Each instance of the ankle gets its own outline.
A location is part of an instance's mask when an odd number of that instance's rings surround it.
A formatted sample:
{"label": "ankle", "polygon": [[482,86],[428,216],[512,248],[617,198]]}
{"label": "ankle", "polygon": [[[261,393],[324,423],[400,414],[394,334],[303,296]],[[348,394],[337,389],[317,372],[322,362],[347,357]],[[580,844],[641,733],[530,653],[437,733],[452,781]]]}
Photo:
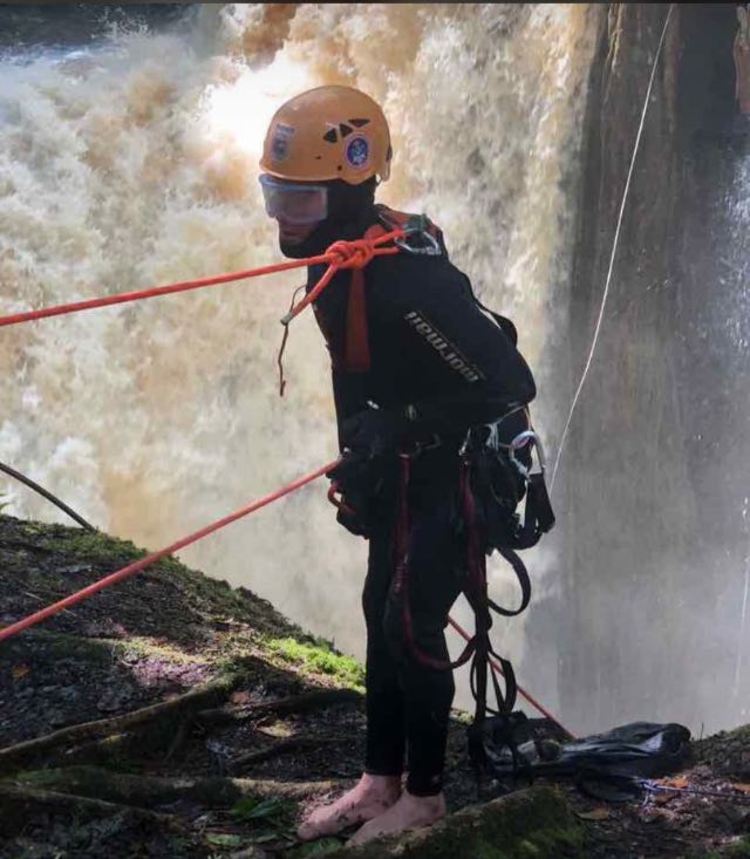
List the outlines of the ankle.
{"label": "ankle", "polygon": [[401,794],[401,776],[392,776],[374,775],[366,772],[362,774],[359,784],[359,787],[367,792],[377,796],[381,796],[390,798],[397,797]]}
{"label": "ankle", "polygon": [[446,804],[444,794],[442,791],[438,794],[422,795],[412,793],[406,788],[402,795],[410,804],[421,806],[427,809],[445,812]]}

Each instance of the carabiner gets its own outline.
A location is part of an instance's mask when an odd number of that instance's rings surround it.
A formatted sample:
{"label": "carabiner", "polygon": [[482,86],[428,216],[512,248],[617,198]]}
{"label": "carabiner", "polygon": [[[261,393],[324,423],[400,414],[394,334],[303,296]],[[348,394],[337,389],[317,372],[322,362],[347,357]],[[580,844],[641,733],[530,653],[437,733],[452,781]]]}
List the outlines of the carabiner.
{"label": "carabiner", "polygon": [[[429,231],[426,226],[428,220],[424,214],[410,219],[403,227],[404,238],[398,238],[394,239],[394,244],[409,253],[423,255],[434,256],[438,256],[442,254],[441,248],[437,240]],[[409,235],[417,235],[427,240],[428,245],[423,247],[414,247],[408,244],[407,240]]]}
{"label": "carabiner", "polygon": [[514,465],[525,478],[529,477],[530,469],[527,470],[515,457],[515,452],[523,447],[530,441],[537,449],[537,457],[539,461],[540,472],[544,474],[546,470],[546,459],[542,443],[537,433],[532,430],[525,430],[517,435],[509,444],[509,456]]}
{"label": "carabiner", "polygon": [[[406,252],[413,254],[432,256],[439,256],[442,252],[437,241],[429,232],[413,230],[402,239],[398,238],[394,238],[394,244]],[[414,247],[409,245],[407,241],[407,235],[418,234],[429,242],[429,246],[421,247]]]}

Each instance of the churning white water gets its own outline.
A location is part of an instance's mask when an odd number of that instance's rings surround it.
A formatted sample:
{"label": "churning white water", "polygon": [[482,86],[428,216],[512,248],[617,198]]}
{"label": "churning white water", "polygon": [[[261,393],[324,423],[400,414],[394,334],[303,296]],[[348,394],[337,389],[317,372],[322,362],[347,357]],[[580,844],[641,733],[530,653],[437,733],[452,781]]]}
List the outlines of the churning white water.
{"label": "churning white water", "polygon": [[[305,88],[340,82],[363,88],[381,103],[393,129],[395,157],[392,179],[382,188],[381,201],[428,214],[443,227],[453,260],[470,275],[481,298],[514,319],[541,393],[534,415],[542,434],[558,416],[545,412],[544,385],[561,376],[559,347],[569,300],[568,274],[586,83],[596,36],[591,9],[582,5],[426,4],[206,4],[180,25],[156,31],[119,29],[85,48],[6,55],[0,64],[0,312],[4,313],[280,260],[273,226],[262,211],[257,162],[268,120],[281,102]],[[310,313],[295,321],[286,355],[287,394],[279,399],[275,361],[290,293],[304,278],[291,273],[5,328],[0,337],[0,459],[43,484],[99,528],[154,550],[337,455],[327,354]],[[339,528],[320,481],[182,552],[182,560],[218,578],[249,587],[298,621],[360,657],[364,649],[359,601],[367,545]],[[12,515],[65,522],[63,514],[21,486],[0,482]],[[535,676],[519,680],[552,707],[556,704],[556,653],[537,653]],[[554,597],[553,557],[549,549],[528,553],[537,600]],[[497,646],[515,660],[524,653],[524,625],[533,622],[533,608],[525,617],[497,627]],[[491,565],[496,597],[511,604],[516,597],[503,569]],[[469,623],[460,605],[455,617]]]}

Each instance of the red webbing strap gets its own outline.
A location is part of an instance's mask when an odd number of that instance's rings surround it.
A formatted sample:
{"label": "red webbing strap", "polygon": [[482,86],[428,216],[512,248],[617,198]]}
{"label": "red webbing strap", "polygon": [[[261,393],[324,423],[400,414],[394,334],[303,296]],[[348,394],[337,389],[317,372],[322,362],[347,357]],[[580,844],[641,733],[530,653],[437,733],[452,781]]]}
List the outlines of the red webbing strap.
{"label": "red webbing strap", "polygon": [[[347,308],[346,333],[343,360],[344,370],[351,372],[369,372],[371,360],[369,345],[364,268],[353,268],[350,280]],[[373,241],[388,233],[379,222],[370,226],[362,238],[367,241]]]}
{"label": "red webbing strap", "polygon": [[366,305],[364,273],[363,269],[353,269],[351,275],[347,307],[346,335],[343,364],[346,372],[367,372],[370,368],[370,355]]}

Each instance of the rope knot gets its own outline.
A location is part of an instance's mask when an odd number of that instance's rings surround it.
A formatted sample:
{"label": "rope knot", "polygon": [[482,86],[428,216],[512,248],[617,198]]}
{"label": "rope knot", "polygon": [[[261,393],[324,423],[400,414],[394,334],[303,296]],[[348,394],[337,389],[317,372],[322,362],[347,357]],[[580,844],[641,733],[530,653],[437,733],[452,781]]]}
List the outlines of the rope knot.
{"label": "rope knot", "polygon": [[375,254],[375,246],[370,240],[364,239],[350,241],[340,240],[330,245],[325,252],[331,257],[331,264],[343,269],[363,268],[371,261]]}

